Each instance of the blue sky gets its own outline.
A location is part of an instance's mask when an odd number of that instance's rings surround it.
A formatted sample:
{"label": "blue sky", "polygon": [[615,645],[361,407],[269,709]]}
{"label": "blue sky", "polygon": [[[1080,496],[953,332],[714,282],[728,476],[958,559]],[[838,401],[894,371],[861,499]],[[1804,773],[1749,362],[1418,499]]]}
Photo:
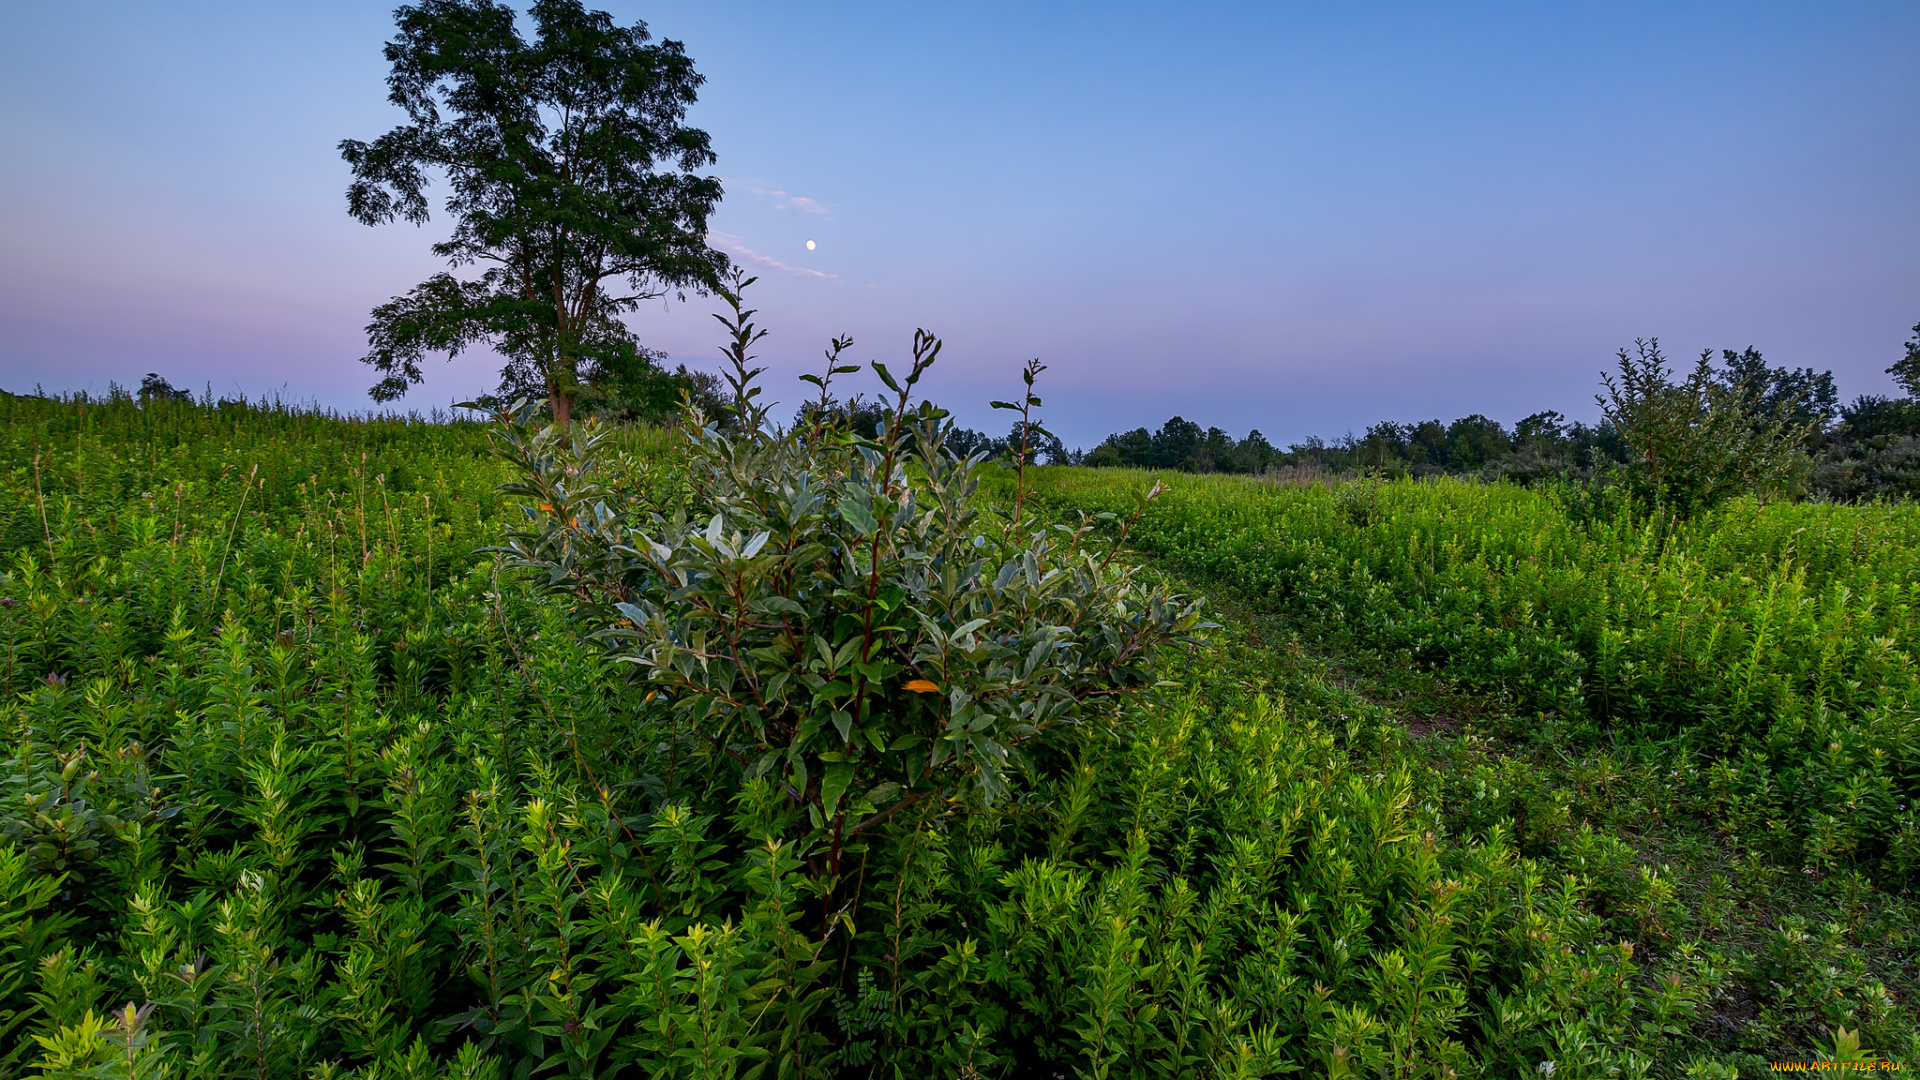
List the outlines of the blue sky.
{"label": "blue sky", "polygon": [[[920,325],[947,339],[932,391],[975,426],[998,425],[985,400],[1012,393],[1022,361],[1040,356],[1050,419],[1072,445],[1178,414],[1237,434],[1257,426],[1277,442],[1362,430],[1371,421],[1485,413],[1508,423],[1542,407],[1589,419],[1598,371],[1637,336],[1659,336],[1671,356],[1755,344],[1774,362],[1834,369],[1844,395],[1884,391],[1920,303],[1920,4],[1886,3],[1248,5],[615,3],[609,9],[683,42],[709,81],[691,119],[711,133],[729,194],[714,222],[716,241],[756,268],[773,395],[793,401],[830,335],[852,333],[859,358],[898,359]],[[156,370],[177,384],[366,408],[362,329],[369,309],[438,269],[427,248],[442,226],[366,228],[346,218],[338,140],[375,137],[399,120],[383,96],[390,4],[6,2],[0,21],[0,388],[97,389]],[[644,342],[706,365],[719,342],[709,300],[647,308],[633,321]],[[489,386],[487,358],[438,365],[402,406],[441,406]]]}

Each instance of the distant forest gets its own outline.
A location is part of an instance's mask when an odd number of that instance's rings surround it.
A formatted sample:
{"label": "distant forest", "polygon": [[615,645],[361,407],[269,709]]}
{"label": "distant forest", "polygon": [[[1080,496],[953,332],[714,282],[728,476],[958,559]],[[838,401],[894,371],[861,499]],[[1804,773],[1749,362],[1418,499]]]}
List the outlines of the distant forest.
{"label": "distant forest", "polygon": [[[1523,482],[1591,479],[1628,460],[1626,444],[1611,424],[1570,422],[1559,411],[1543,410],[1509,427],[1478,413],[1452,420],[1383,421],[1333,441],[1311,437],[1280,450],[1256,429],[1241,439],[1175,415],[1156,432],[1143,428],[1112,434],[1087,453],[1066,452],[1053,443],[1045,447],[1049,463],[1172,469],[1194,472],[1297,476],[1375,474],[1385,476],[1472,475]],[[1770,366],[1757,349],[1723,350],[1713,378],[1742,399],[1756,419],[1784,421],[1805,432],[1805,486],[1808,493],[1846,500],[1920,495],[1920,407],[1914,383],[1920,361],[1920,325],[1905,358],[1889,369],[1910,393],[1905,398],[1864,395],[1842,406],[1830,372]]]}

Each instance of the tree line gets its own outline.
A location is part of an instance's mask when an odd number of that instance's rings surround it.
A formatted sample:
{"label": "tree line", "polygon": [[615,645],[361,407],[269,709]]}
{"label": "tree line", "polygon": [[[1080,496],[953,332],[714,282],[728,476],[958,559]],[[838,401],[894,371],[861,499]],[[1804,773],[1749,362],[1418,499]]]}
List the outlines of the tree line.
{"label": "tree line", "polygon": [[1920,325],[1916,325],[1903,357],[1888,368],[1907,396],[1862,395],[1842,405],[1831,371],[1771,365],[1756,348],[1704,353],[1686,378],[1676,379],[1655,341],[1639,343],[1635,353],[1620,353],[1621,372],[1603,376],[1602,417],[1596,424],[1570,420],[1557,410],[1537,411],[1509,427],[1478,412],[1452,420],[1382,421],[1332,441],[1314,435],[1279,449],[1257,429],[1240,438],[1176,415],[1154,432],[1144,427],[1111,434],[1085,454],[1062,451],[1049,462],[1252,475],[1374,474],[1388,477],[1468,475],[1525,482],[1598,479],[1646,457],[1647,450],[1673,457],[1676,446],[1653,447],[1649,440],[1687,438],[1699,447],[1711,444],[1736,455],[1765,447],[1771,486],[1847,500],[1920,494]]}

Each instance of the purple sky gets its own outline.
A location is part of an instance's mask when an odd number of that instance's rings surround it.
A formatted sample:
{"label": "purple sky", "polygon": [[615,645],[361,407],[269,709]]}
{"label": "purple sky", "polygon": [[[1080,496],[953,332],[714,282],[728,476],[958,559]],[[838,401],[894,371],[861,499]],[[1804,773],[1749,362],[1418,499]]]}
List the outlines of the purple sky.
{"label": "purple sky", "polygon": [[[1834,369],[1844,395],[1892,390],[1885,374],[1920,312],[1920,5],[1878,4],[1311,5],[930,5],[610,4],[684,43],[709,81],[692,119],[712,134],[727,192],[715,239],[763,271],[758,291],[773,396],[794,402],[829,335],[852,333],[859,358],[899,359],[919,325],[948,340],[931,390],[972,425],[1001,427],[984,402],[1013,393],[1021,361],[1040,356],[1050,419],[1071,445],[1177,414],[1240,434],[1256,426],[1277,442],[1358,431],[1371,421],[1484,413],[1507,422],[1544,407],[1591,419],[1597,372],[1633,337],[1656,335],[1677,359],[1707,348],[1757,346],[1774,362]],[[0,11],[0,389],[101,389],[155,370],[177,384],[367,408],[363,328],[368,309],[438,269],[426,248],[444,226],[363,228],[345,216],[340,138],[372,139],[399,120],[384,98],[387,4],[67,3]],[[709,300],[644,310],[633,323],[647,344],[707,365],[719,340]],[[489,358],[437,366],[401,407],[441,406],[490,386]]]}

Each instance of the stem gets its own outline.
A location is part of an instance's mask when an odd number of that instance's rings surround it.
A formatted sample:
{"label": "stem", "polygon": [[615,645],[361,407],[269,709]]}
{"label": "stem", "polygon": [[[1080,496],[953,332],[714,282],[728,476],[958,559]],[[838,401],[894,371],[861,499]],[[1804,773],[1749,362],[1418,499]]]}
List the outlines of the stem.
{"label": "stem", "polygon": [[913,794],[905,797],[893,806],[869,818],[847,832],[845,837],[849,839],[882,822],[903,808],[924,801],[936,793],[930,791]]}
{"label": "stem", "polygon": [[46,513],[41,478],[45,466],[43,457],[37,446],[33,460],[36,495],[36,500],[49,554],[49,572],[57,572],[57,556]]}
{"label": "stem", "polygon": [[218,602],[220,588],[224,573],[224,566],[232,541],[237,529],[252,482],[258,471],[257,462],[250,470],[247,480],[243,485],[242,495],[236,508],[236,513],[223,549],[222,555],[212,593],[214,601]]}

